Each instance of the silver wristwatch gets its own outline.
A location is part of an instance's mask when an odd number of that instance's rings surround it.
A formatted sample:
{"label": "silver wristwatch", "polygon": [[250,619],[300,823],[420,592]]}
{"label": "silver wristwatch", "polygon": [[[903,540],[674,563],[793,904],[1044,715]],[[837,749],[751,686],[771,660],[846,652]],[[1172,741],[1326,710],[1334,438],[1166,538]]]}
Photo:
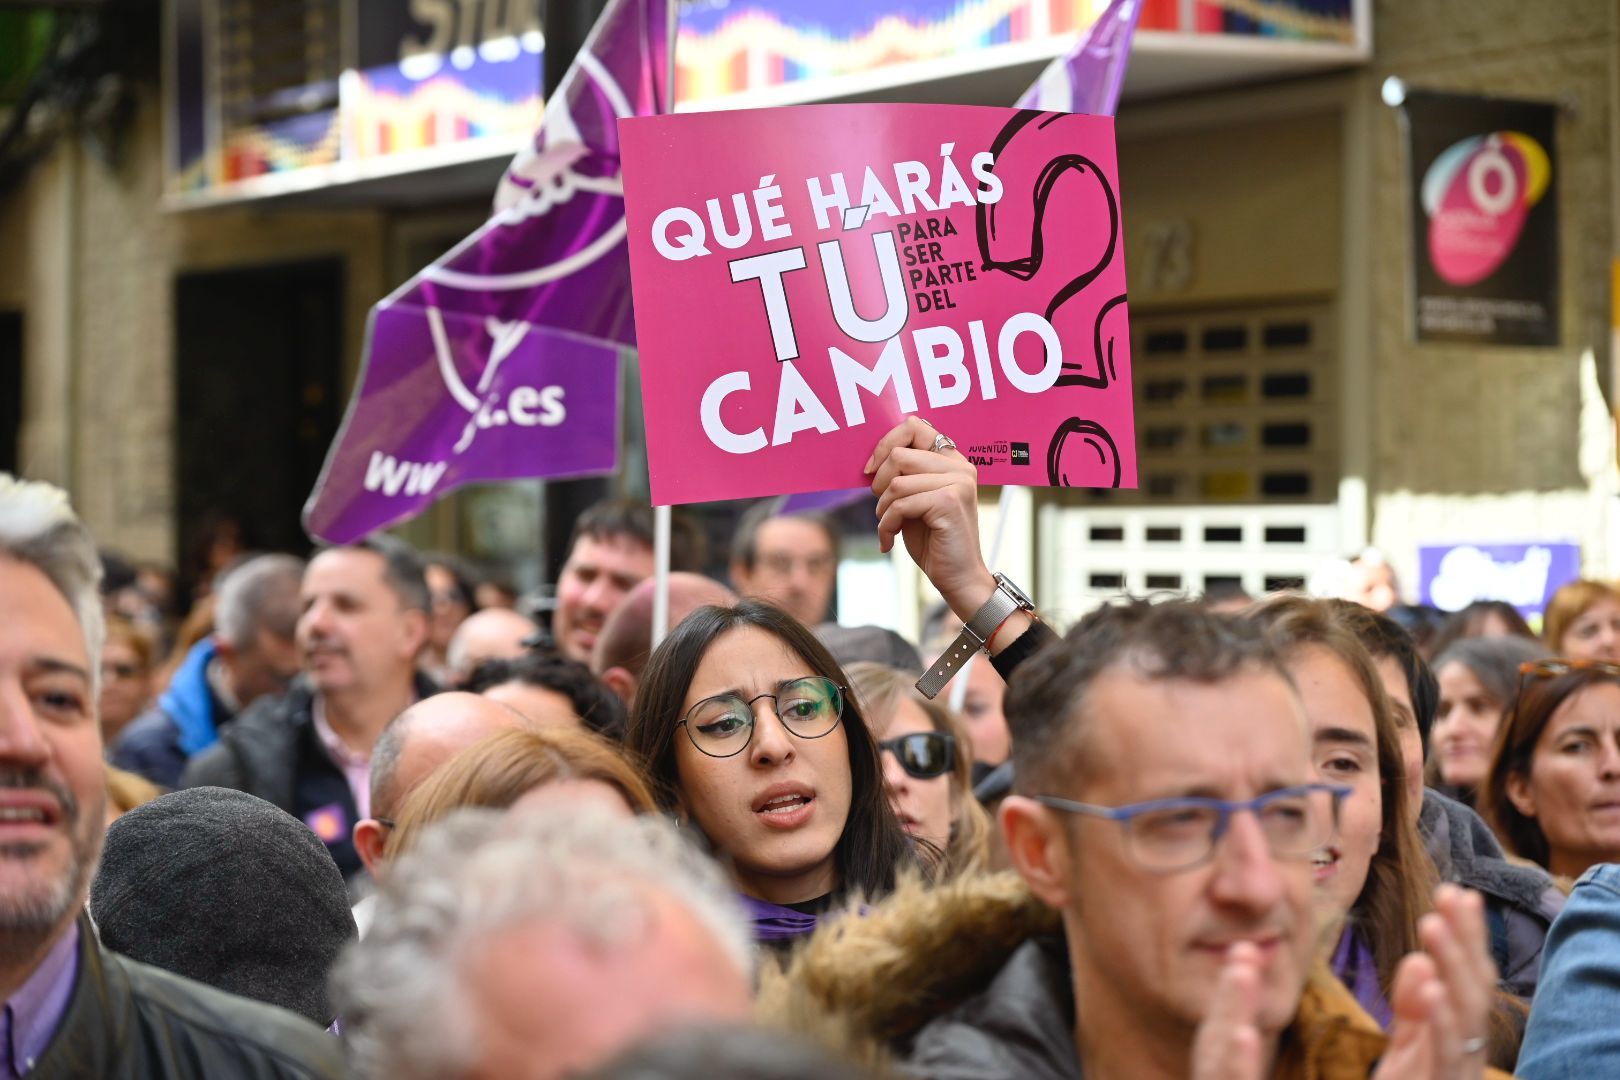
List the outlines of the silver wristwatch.
{"label": "silver wristwatch", "polygon": [[967,621],[958,637],[916,684],[917,690],[930,699],[934,698],[951,678],[976,651],[986,646],[990,638],[1009,616],[1019,609],[1034,614],[1034,603],[1023,590],[1003,574],[997,573],[993,576],[997,587],[982,607]]}

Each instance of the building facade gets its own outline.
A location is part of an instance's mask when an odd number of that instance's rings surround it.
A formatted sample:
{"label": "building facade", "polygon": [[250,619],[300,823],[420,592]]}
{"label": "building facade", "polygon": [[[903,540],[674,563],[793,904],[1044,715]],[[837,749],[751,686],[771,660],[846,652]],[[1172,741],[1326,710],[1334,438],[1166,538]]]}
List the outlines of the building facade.
{"label": "building facade", "polygon": [[[1002,535],[997,561],[1062,618],[1117,592],[1240,587],[1251,593],[1301,582],[1326,562],[1372,544],[1384,551],[1414,597],[1420,545],[1451,542],[1569,540],[1579,544],[1589,574],[1619,574],[1613,337],[1620,112],[1620,10],[1609,0],[1400,0],[1284,4],[1301,22],[1263,35],[1216,34],[1266,4],[1152,3],[1143,26],[1118,126],[1142,491],[1035,490],[986,495],[986,536]],[[212,502],[251,488],[248,512],[270,514],[290,500],[264,478],[280,462],[295,486],[323,450],[353,379],[368,307],[481,220],[504,148],[419,172],[378,166],[367,183],[278,181],[268,151],[233,173],[274,197],[239,197],[190,173],[176,192],[170,83],[140,87],[123,158],[110,166],[67,138],[0,201],[0,312],[20,314],[23,373],[17,457],[24,472],[68,486],[97,535],[138,558],[184,562]],[[1411,310],[1412,234],[1407,153],[1399,112],[1380,97],[1391,76],[1411,87],[1556,103],[1560,345],[1477,348],[1416,343]],[[830,97],[1007,104],[1066,39],[1051,12],[1089,13],[1083,2],[1013,5],[1050,20],[1037,25],[1007,16],[993,46],[937,45],[890,71],[881,65],[815,74],[825,60],[785,22],[732,26],[722,5],[697,5],[683,80],[697,108]],[[501,562],[534,542],[535,485],[465,496],[411,529],[414,538]],[[1335,41],[1308,41],[1325,12],[1342,16]],[[925,601],[914,575],[896,569],[902,597]],[[283,373],[289,349],[306,360]]]}

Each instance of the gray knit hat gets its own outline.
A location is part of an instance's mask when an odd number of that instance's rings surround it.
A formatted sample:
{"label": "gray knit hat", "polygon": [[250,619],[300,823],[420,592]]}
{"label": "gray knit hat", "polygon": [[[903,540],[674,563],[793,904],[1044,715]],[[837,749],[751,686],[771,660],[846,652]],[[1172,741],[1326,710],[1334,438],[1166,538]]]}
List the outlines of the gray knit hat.
{"label": "gray knit hat", "polygon": [[90,891],[90,910],[104,944],[118,953],[235,994],[287,1008],[327,1027],[335,1017],[327,1003],[326,978],[343,947],[356,938],[344,878],[324,845],[305,824],[263,799],[225,788],[201,787],[167,794],[118,818],[107,830],[104,852]]}

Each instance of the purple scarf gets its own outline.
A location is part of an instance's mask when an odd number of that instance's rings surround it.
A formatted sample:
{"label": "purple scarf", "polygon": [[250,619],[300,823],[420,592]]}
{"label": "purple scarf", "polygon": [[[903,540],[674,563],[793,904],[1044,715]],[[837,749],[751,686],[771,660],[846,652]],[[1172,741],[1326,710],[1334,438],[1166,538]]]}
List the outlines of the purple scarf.
{"label": "purple scarf", "polygon": [[780,942],[810,935],[816,928],[819,917],[742,894],[737,895],[750,918],[754,940],[761,943]]}
{"label": "purple scarf", "polygon": [[1362,936],[1351,927],[1347,926],[1331,960],[1331,967],[1335,974],[1351,991],[1364,1010],[1378,1022],[1381,1028],[1388,1030],[1393,1019],[1393,1014],[1380,986],[1374,954]]}

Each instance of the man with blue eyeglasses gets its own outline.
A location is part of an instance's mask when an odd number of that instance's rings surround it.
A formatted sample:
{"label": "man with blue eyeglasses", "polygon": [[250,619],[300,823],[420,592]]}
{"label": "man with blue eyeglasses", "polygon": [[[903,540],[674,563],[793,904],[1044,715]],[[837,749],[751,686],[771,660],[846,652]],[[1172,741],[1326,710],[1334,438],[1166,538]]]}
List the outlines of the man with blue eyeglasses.
{"label": "man with blue eyeglasses", "polygon": [[1119,604],[1089,613],[1061,640],[1035,616],[1027,597],[975,630],[986,593],[1006,588],[979,556],[975,470],[946,437],[912,417],[885,436],[869,461],[883,547],[902,541],[971,632],[935,665],[953,668],[977,644],[1009,683],[1005,707],[1012,736],[1015,786],[1000,810],[1001,832],[1021,882],[1002,876],[902,888],[863,918],[842,920],[799,954],[781,981],[764,980],[761,1015],[796,1030],[815,1029],[818,1009],[833,1013],[843,1036],[883,1042],[907,1075],[943,1080],[1263,1080],[1475,1080],[1482,1076],[1493,985],[1484,910],[1477,894],[1442,885],[1420,928],[1424,951],[1404,958],[1393,979],[1391,1028],[1385,1033],[1326,967],[1323,950],[1341,928],[1319,925],[1312,855],[1334,839],[1345,788],[1323,783],[1313,768],[1310,729],[1299,695],[1265,629],[1186,601]]}

